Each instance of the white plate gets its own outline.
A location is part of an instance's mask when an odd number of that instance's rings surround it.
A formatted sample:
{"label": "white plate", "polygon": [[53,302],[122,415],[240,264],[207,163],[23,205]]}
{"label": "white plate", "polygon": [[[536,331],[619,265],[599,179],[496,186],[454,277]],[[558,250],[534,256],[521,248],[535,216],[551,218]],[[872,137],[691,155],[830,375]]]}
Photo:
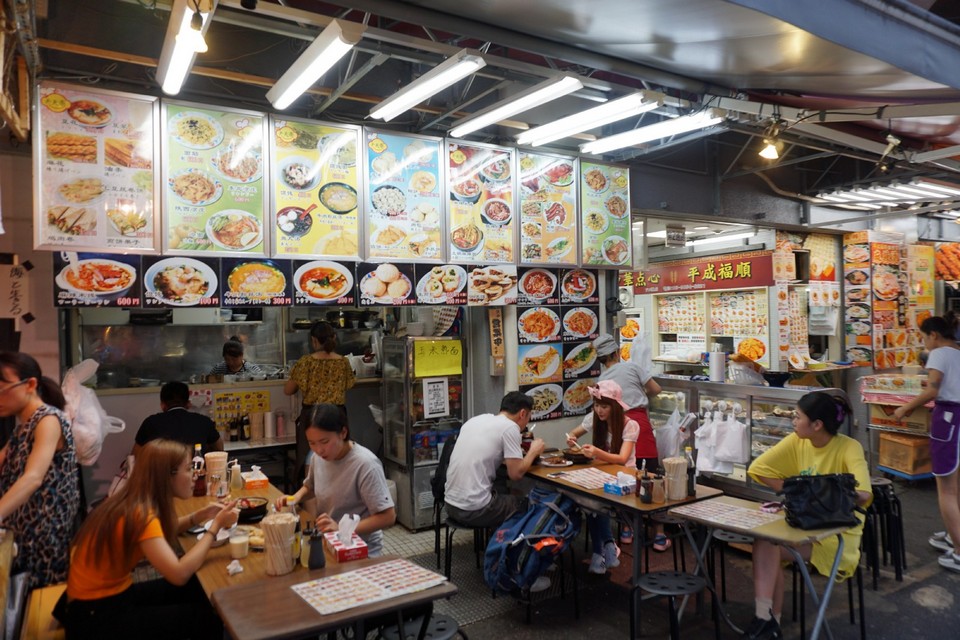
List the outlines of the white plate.
{"label": "white plate", "polygon": [[[612,235],[603,240],[602,247],[602,252],[605,259],[611,264],[619,265],[624,263],[630,258],[629,244],[622,236]],[[617,243],[618,242],[623,242],[627,250],[623,252],[623,257],[619,260],[613,260],[608,254],[608,248]]]}
{"label": "white plate", "polygon": [[[161,260],[151,266],[144,275],[144,285],[147,296],[173,306],[197,306],[202,298],[209,298],[216,294],[218,282],[217,276],[213,269],[204,263],[194,259],[185,257],[174,257]],[[157,275],[166,269],[179,266],[190,266],[200,273],[207,283],[207,289],[204,294],[197,296],[192,296],[186,299],[177,299],[167,298],[154,287],[154,280]]]}
{"label": "white plate", "polygon": [[[111,122],[113,118],[113,112],[109,105],[105,103],[102,97],[84,96],[76,96],[71,101],[71,105],[66,111],[67,115],[79,125],[85,127],[100,128],[105,126]],[[107,117],[95,123],[88,123],[76,118],[73,113],[75,104],[85,101],[93,103],[97,106],[107,110]]]}
{"label": "white plate", "polygon": [[[519,336],[529,342],[553,342],[557,341],[560,333],[561,325],[560,320],[556,313],[549,308],[541,307],[535,307],[525,311],[518,317],[518,330]],[[535,334],[525,331],[523,327],[523,321],[538,312],[545,313],[553,323],[553,332],[549,335],[543,338]]]}
{"label": "white plate", "polygon": [[[422,277],[418,283],[416,291],[418,300],[422,303],[431,304],[440,304],[446,302],[449,296],[454,296],[463,291],[466,286],[467,280],[467,274],[463,267],[456,265],[443,265],[436,268],[443,270],[443,275],[439,275],[429,272]],[[438,280],[443,285],[442,279],[449,276],[449,271],[454,269],[458,282],[455,290],[450,292],[445,291],[438,296],[431,294],[427,289],[431,279]]]}
{"label": "white plate", "polygon": [[[595,166],[585,171],[582,170],[582,182],[585,189],[592,194],[599,194],[605,192],[610,186],[610,177],[598,167]],[[594,189],[587,181],[586,176],[593,172],[597,172],[603,176],[604,180],[602,187],[598,189]]]}
{"label": "white plate", "polygon": [[567,411],[580,411],[589,408],[593,403],[593,397],[587,392],[587,401],[583,404],[574,404],[569,399],[569,394],[574,390],[583,387],[590,387],[592,380],[579,380],[566,389],[562,403]]}
{"label": "white plate", "polygon": [[[242,184],[246,184],[254,182],[261,178],[263,165],[260,151],[255,149],[248,150],[244,155],[252,157],[256,161],[257,165],[256,171],[249,177],[245,179],[233,176],[223,172],[217,161],[220,154],[226,154],[233,150],[229,145],[211,158],[211,165],[216,173],[226,180],[232,182]],[[241,143],[234,146],[239,147]]]}
{"label": "white plate", "polygon": [[[369,280],[376,277],[376,271],[372,271],[361,277],[359,290],[361,297],[377,304],[388,305],[393,305],[395,299],[387,295],[375,297],[364,292],[364,284]],[[401,272],[400,277],[407,282],[408,288],[408,295],[397,299],[400,300],[408,298],[413,289],[413,285],[409,278]]]}
{"label": "white plate", "polygon": [[[57,186],[56,195],[56,200],[63,205],[73,207],[88,207],[103,200],[106,194],[106,185],[101,175],[85,175],[83,176],[76,176],[63,182]],[[75,201],[65,198],[60,192],[60,188],[69,184],[80,181],[81,180],[98,180],[101,185],[101,192],[83,201]]]}
{"label": "white plate", "polygon": [[85,264],[92,263],[96,263],[108,265],[111,267],[119,268],[130,274],[130,281],[126,286],[120,287],[116,287],[106,291],[91,291],[75,287],[66,279],[66,273],[75,267],[71,264],[64,267],[56,277],[56,284],[63,290],[83,295],[91,295],[103,297],[119,295],[130,289],[136,281],[136,271],[132,266],[109,259],[96,258],[81,260],[75,265],[78,269]]}
{"label": "white plate", "polygon": [[[223,192],[223,187],[220,182],[207,173],[198,169],[184,169],[169,177],[167,182],[170,193],[179,201],[187,205],[201,207],[209,205],[219,200]],[[211,182],[214,186],[214,193],[210,195],[207,199],[198,201],[193,201],[181,195],[174,189],[174,185],[177,178],[191,173],[195,173],[200,175]]]}
{"label": "white plate", "polygon": [[[609,218],[604,212],[594,211],[584,215],[583,227],[587,232],[596,235],[603,233],[607,228],[609,224]],[[595,228],[590,225],[588,221],[592,216],[595,216],[599,218],[601,223],[598,228]]]}
{"label": "white plate", "polygon": [[[294,276],[294,285],[297,291],[304,295],[308,301],[321,304],[330,303],[334,303],[340,298],[350,292],[354,282],[353,274],[341,264],[335,262],[325,261],[311,261],[298,268]],[[345,276],[345,285],[333,295],[322,297],[317,297],[301,288],[301,278],[311,270],[317,268],[324,268],[333,270]]]}
{"label": "white plate", "polygon": [[[591,309],[583,307],[576,307],[569,310],[564,314],[563,321],[563,327],[569,335],[585,338],[593,334],[598,329],[598,319],[596,314]],[[586,333],[580,333],[569,328],[568,323],[569,318],[576,312],[581,311],[589,315],[592,319],[592,324],[590,330]]]}
{"label": "white plate", "polygon": [[[263,226],[259,220],[251,213],[235,209],[228,209],[217,213],[213,215],[207,220],[206,227],[206,235],[216,246],[229,251],[245,251],[258,245],[263,240]],[[250,241],[240,246],[234,246],[226,244],[217,238],[213,230],[213,225],[217,219],[230,215],[237,215],[247,218],[255,224],[257,228],[256,236]]]}
{"label": "white plate", "polygon": [[[406,241],[409,237],[405,230],[396,225],[389,224],[380,228],[373,234],[372,241],[373,244],[385,247],[395,247]],[[395,241],[388,243],[382,242],[380,238],[387,230],[391,226],[392,226],[403,234]]]}
{"label": "white plate", "polygon": [[[303,192],[313,190],[318,186],[321,172],[316,170],[314,162],[307,158],[300,156],[290,156],[280,163],[279,169],[277,175],[277,180],[288,188]],[[284,176],[288,168],[296,164],[302,165],[310,177],[309,181],[303,187],[296,187],[288,183]]]}
{"label": "white plate", "polygon": [[531,412],[531,420],[540,419],[547,415],[558,408],[562,402],[563,391],[559,384],[543,384],[527,391],[525,394],[533,398],[538,391],[552,391],[556,396],[556,401],[546,409],[539,412],[535,411]]}
{"label": "white plate", "polygon": [[[547,252],[545,252],[545,257],[549,259],[558,259],[566,256],[572,251],[576,243],[570,238],[561,237],[553,240],[547,245]],[[552,250],[556,247],[566,241],[566,247],[558,251],[548,252]]]}
{"label": "white plate", "polygon": [[[207,115],[202,113],[190,111],[185,111],[177,114],[169,120],[169,137],[175,140],[181,145],[187,148],[199,150],[212,149],[222,142],[224,135],[223,129],[219,122]],[[186,140],[180,137],[178,133],[178,124],[182,121],[187,119],[194,119],[208,123],[213,130],[213,135],[208,139],[196,142]]]}
{"label": "white plate", "polygon": [[[520,278],[519,285],[520,290],[530,299],[540,301],[545,300],[555,294],[557,281],[556,275],[544,269],[533,269],[528,271]],[[550,280],[551,288],[549,292],[545,294],[537,292],[532,292],[526,289],[525,284],[529,278],[534,274],[541,274]]]}
{"label": "white plate", "polygon": [[[583,269],[576,269],[567,272],[564,276],[561,283],[561,290],[569,299],[579,301],[585,300],[592,296],[596,290],[596,281],[593,274]],[[587,286],[585,290],[581,292],[577,291],[571,291],[567,288],[574,276],[582,276],[587,282]]]}
{"label": "white plate", "polygon": [[540,460],[541,465],[547,467],[553,467],[560,468],[569,466],[573,465],[573,462],[564,458],[555,456],[550,458],[545,458],[541,457]]}
{"label": "white plate", "polygon": [[558,352],[557,356],[545,372],[540,377],[533,374],[523,374],[528,375],[535,380],[548,379],[556,372],[563,358],[562,354],[554,347],[550,345],[538,345],[528,350],[523,357],[539,357],[547,353],[551,349]]}
{"label": "white plate", "polygon": [[[219,547],[226,543],[229,539],[234,526],[229,528],[223,528],[218,531],[216,538],[212,544],[212,547]],[[197,535],[197,539],[200,540],[210,528],[212,524],[213,520],[207,520],[203,526],[206,531]]]}
{"label": "white plate", "polygon": [[[596,353],[594,348],[594,353],[587,363],[571,369],[565,369],[566,372],[576,375],[588,370],[595,362],[597,358]],[[567,356],[564,361],[565,363],[585,350],[593,349],[592,343],[587,342],[576,346]]]}

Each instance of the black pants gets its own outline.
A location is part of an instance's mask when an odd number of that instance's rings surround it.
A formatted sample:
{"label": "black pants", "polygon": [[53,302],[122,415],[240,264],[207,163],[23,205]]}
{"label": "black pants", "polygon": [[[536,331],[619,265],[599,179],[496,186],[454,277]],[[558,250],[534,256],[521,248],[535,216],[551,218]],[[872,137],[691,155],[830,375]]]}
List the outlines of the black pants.
{"label": "black pants", "polygon": [[167,640],[190,638],[209,640],[223,637],[223,626],[210,604],[196,577],[182,587],[177,587],[162,579],[135,584],[120,594],[96,600],[75,600],[67,603],[65,615],[66,636],[68,640],[99,640],[107,638],[128,638]]}

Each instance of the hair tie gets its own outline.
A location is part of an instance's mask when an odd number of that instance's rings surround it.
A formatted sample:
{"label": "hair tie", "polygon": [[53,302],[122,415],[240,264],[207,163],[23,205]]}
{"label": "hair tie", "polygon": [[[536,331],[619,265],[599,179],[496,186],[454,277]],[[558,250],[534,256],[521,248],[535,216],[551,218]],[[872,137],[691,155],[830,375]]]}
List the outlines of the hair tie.
{"label": "hair tie", "polygon": [[845,410],[842,404],[836,403],[837,412],[836,416],[837,424],[840,425],[843,423],[845,415]]}

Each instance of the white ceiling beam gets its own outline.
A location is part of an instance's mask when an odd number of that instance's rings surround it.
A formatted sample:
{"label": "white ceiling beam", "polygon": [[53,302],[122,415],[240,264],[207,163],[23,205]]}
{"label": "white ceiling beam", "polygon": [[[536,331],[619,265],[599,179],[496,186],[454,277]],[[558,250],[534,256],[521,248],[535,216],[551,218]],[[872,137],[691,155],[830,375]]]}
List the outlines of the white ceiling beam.
{"label": "white ceiling beam", "polygon": [[929,161],[938,160],[955,156],[960,155],[960,145],[954,145],[952,146],[913,154],[909,159],[911,163],[924,163]]}

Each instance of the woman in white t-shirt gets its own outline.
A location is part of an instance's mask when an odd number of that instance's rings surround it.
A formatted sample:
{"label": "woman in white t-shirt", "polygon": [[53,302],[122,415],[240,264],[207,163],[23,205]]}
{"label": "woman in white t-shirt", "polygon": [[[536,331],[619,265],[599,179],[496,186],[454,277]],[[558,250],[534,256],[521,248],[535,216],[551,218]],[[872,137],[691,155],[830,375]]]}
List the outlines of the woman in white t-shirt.
{"label": "woman in white t-shirt", "polygon": [[[585,456],[610,464],[619,464],[636,469],[636,443],[640,428],[637,422],[626,417],[625,410],[629,408],[621,399],[622,392],[618,384],[610,380],[603,380],[589,390],[594,399],[594,410],[583,423],[568,434],[567,444],[576,446],[578,438],[589,431],[593,432],[593,442],[582,447]],[[589,569],[591,573],[604,574],[608,568],[619,566],[619,550],[614,541],[609,517],[592,514],[586,520],[593,548],[593,554]]]}
{"label": "woman in white t-shirt", "polygon": [[931,400],[936,400],[930,423],[930,450],[933,472],[937,480],[939,508],[946,530],[935,534],[928,539],[931,545],[945,552],[938,562],[949,570],[960,572],[960,482],[957,477],[960,464],[960,345],[956,342],[957,319],[951,311],[943,317],[931,317],[921,322],[920,329],[929,356],[926,366],[928,374],[928,386],[912,400],[895,411],[894,415],[898,421]]}

